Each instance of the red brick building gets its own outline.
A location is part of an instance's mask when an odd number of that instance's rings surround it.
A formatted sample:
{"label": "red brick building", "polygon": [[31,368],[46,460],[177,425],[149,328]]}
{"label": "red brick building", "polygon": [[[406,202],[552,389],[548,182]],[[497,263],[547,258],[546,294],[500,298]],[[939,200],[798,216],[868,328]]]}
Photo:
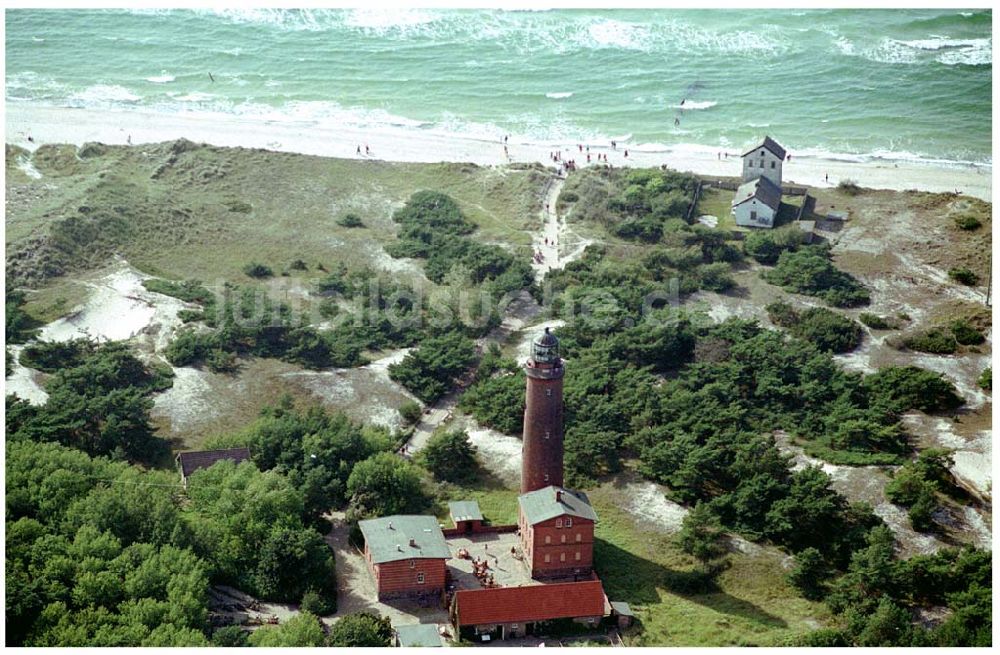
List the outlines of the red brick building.
{"label": "red brick building", "polygon": [[394,515],[375,519],[359,521],[359,525],[365,540],[364,556],[375,580],[379,601],[397,598],[407,598],[440,602],[446,583],[446,560],[452,556],[435,517]]}
{"label": "red brick building", "polygon": [[473,635],[491,634],[499,640],[533,634],[536,623],[560,619],[571,619],[594,626],[608,613],[607,602],[601,582],[593,573],[588,580],[579,582],[555,583],[493,589],[462,590],[455,593],[450,609],[452,621],[458,630],[468,629]]}
{"label": "red brick building", "polygon": [[522,549],[533,579],[590,576],[593,565],[594,526],[598,518],[585,493],[551,486],[519,496],[519,526]]}

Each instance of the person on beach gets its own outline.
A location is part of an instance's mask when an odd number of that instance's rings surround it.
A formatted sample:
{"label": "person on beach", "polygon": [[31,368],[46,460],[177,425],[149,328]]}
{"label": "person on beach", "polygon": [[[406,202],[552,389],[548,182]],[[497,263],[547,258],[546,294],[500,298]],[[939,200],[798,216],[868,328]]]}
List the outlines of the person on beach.
{"label": "person on beach", "polygon": [[127,139],[127,144],[130,145],[132,144],[131,134],[128,134]]}
{"label": "person on beach", "polygon": [[678,117],[675,117],[674,121],[674,125],[677,126],[681,125],[680,124],[680,121]]}
{"label": "person on beach", "polygon": [[611,140],[611,145],[613,150],[616,149],[616,145],[617,145],[615,140]]}
{"label": "person on beach", "polygon": [[825,182],[829,183],[829,177],[828,173],[826,174],[825,175]]}
{"label": "person on beach", "polygon": [[361,154],[361,147],[359,144],[356,149],[356,154],[360,156]]}
{"label": "person on beach", "polygon": [[680,101],[680,106],[683,107],[686,101],[686,99],[682,99],[681,103]]}
{"label": "person on beach", "polygon": [[583,152],[583,148],[582,144],[578,144],[578,150],[579,152]]}
{"label": "person on beach", "polygon": [[366,143],[365,146],[365,154],[368,155],[370,154],[370,150],[368,145]]}
{"label": "person on beach", "polygon": [[209,77],[211,82],[214,83],[215,81],[214,77],[210,71],[208,74]]}
{"label": "person on beach", "polygon": [[624,157],[627,158],[628,158],[628,149],[625,149],[624,152]]}
{"label": "person on beach", "polygon": [[588,151],[588,153],[586,155],[587,164],[591,162],[591,156]]}

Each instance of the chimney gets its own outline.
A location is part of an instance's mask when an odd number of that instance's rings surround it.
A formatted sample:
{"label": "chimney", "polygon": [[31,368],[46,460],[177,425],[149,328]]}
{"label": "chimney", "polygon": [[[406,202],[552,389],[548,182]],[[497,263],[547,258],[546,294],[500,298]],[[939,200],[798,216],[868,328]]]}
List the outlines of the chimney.
{"label": "chimney", "polygon": [[402,548],[401,545],[397,544],[397,550],[398,552],[402,552]]}
{"label": "chimney", "polygon": [[393,525],[391,521],[389,521],[388,524],[388,529],[390,530],[394,530]]}
{"label": "chimney", "polygon": [[416,545],[415,539],[411,538],[409,542],[410,547],[414,548],[418,547]]}
{"label": "chimney", "polygon": [[561,503],[562,501],[562,493],[564,493],[560,490],[558,488],[555,492],[555,498],[557,503]]}

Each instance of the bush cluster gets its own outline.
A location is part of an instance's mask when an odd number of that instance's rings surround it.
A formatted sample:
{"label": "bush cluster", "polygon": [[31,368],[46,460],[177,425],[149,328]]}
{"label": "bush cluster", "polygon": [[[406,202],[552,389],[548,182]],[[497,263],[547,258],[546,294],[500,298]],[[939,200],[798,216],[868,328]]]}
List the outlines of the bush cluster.
{"label": "bush cluster", "polygon": [[868,304],[870,299],[868,290],[851,275],[835,268],[830,260],[829,246],[823,245],[809,245],[794,251],[786,251],[781,253],[774,269],[762,273],[764,279],[787,290],[821,298],[829,305],[839,307],[851,307]]}
{"label": "bush cluster", "polygon": [[810,308],[799,312],[787,303],[775,302],[765,308],[775,325],[786,328],[793,336],[816,345],[820,350],[837,353],[847,352],[857,347],[861,342],[863,334],[861,327],[852,319],[824,308]]}

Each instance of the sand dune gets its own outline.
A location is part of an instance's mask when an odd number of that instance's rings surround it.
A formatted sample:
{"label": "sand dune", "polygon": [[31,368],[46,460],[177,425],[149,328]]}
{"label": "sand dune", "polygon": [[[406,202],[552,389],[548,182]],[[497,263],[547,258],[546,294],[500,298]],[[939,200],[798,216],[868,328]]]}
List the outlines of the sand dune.
{"label": "sand dune", "polygon": [[[551,163],[549,155],[557,145],[508,143],[509,158],[505,156],[502,144],[464,135],[399,128],[366,129],[308,122],[282,122],[209,114],[160,114],[148,112],[59,108],[7,103],[6,110],[6,141],[31,149],[43,143],[84,143],[90,141],[125,145],[130,135],[133,145],[185,138],[220,146],[237,146],[333,157],[412,162],[452,161],[494,165],[510,161]],[[907,162],[875,162],[859,163],[796,156],[792,150],[792,159],[784,167],[786,181],[814,186],[831,186],[848,177],[867,187],[901,190],[914,189],[939,192],[957,191],[991,201],[992,167],[946,167]],[[625,159],[623,143],[616,149],[591,147],[592,154],[607,154],[610,165],[643,167],[665,165],[675,169],[713,176],[737,176],[741,170],[737,152],[721,160],[714,149],[669,148],[658,152],[631,151]],[[585,165],[585,157],[573,143],[561,144],[564,159],[576,158],[578,165]],[[370,156],[357,155],[357,146],[370,147]],[[35,142],[26,141],[29,133]]]}

